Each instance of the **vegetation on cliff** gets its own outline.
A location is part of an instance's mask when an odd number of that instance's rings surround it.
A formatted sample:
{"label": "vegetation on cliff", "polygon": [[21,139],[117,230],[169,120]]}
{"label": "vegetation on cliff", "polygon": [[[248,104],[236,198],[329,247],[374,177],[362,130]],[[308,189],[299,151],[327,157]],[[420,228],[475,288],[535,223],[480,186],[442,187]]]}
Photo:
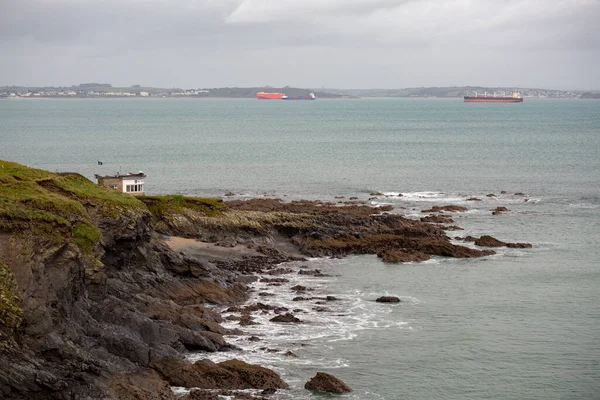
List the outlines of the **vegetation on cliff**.
{"label": "vegetation on cliff", "polygon": [[5,264],[0,261],[0,326],[4,326],[10,329],[15,329],[20,325],[22,318],[22,310],[19,304],[19,300],[16,291],[16,282],[13,273],[7,268]]}
{"label": "vegetation on cliff", "polygon": [[26,167],[16,163],[0,160],[0,227],[0,231],[18,232],[22,235],[38,235],[60,243],[70,238],[85,252],[89,252],[102,238],[100,230],[96,227],[88,210],[100,207],[104,216],[117,218],[127,210],[145,210],[145,205],[135,198],[95,184],[81,175],[74,173],[55,173]]}

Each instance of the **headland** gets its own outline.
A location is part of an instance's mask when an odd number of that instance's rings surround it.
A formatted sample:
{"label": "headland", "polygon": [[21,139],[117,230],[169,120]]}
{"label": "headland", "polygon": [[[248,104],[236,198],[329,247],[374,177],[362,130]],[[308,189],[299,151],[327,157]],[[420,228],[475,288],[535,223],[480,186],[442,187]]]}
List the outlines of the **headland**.
{"label": "headland", "polygon": [[[0,160],[0,395],[6,399],[177,399],[170,387],[197,388],[182,397],[186,400],[216,398],[218,392],[240,399],[265,398],[289,385],[273,370],[233,359],[217,363],[204,359],[191,363],[186,357],[234,350],[227,337],[249,336],[243,328],[253,323],[254,313],[272,314],[274,323],[299,323],[292,310],[279,308],[275,297],[264,303],[248,304],[250,282],[285,285],[287,274],[319,274],[319,271],[295,270],[280,265],[289,261],[300,261],[307,257],[342,257],[352,254],[376,254],[385,262],[419,262],[434,257],[472,258],[492,255],[494,246],[531,247],[525,243],[506,243],[488,236],[464,238],[465,245],[454,244],[447,233],[461,228],[452,225],[452,214],[466,211],[465,207],[451,205],[423,210],[423,219],[410,219],[394,213],[391,207],[374,207],[355,201],[336,203],[316,201],[285,202],[278,199],[224,200],[173,195],[134,197],[97,185],[77,173],[54,173]],[[214,307],[227,307],[240,324],[237,329],[222,327],[223,317]],[[337,300],[332,298],[298,298],[304,304]],[[311,288],[289,288],[302,294]],[[257,389],[257,394],[248,394],[241,389]]]}

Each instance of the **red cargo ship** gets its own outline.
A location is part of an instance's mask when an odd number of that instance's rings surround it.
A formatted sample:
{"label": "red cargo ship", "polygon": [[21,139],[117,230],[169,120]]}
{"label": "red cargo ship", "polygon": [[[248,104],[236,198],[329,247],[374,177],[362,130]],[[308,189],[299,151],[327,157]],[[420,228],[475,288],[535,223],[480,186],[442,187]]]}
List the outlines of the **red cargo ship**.
{"label": "red cargo ship", "polygon": [[520,94],[516,92],[511,96],[505,96],[504,94],[501,96],[496,96],[496,93],[494,92],[493,96],[488,96],[486,91],[483,96],[478,96],[476,91],[474,96],[464,96],[464,102],[480,102],[503,103],[519,103],[523,102],[523,98]]}
{"label": "red cargo ship", "polygon": [[273,93],[261,92],[257,92],[256,95],[257,99],[274,99],[278,100],[283,98],[286,96],[285,93]]}

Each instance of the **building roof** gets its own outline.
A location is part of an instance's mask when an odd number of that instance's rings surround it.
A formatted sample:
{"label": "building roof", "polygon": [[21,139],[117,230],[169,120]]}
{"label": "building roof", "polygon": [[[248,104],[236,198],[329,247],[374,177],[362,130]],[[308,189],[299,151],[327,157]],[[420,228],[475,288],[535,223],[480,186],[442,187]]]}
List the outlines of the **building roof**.
{"label": "building roof", "polygon": [[122,179],[120,180],[129,179],[141,179],[146,178],[146,175],[141,171],[138,172],[140,173],[132,173],[122,174],[118,173],[114,175],[107,175],[103,176],[96,174],[95,175],[96,179]]}

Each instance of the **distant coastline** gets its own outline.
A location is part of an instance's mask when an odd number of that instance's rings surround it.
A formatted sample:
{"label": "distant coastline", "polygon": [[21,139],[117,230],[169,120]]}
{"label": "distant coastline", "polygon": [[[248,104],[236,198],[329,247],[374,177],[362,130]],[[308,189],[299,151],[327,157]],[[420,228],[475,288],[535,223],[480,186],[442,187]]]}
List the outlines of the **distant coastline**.
{"label": "distant coastline", "polygon": [[289,96],[296,97],[307,96],[313,92],[318,99],[349,99],[382,97],[387,98],[458,98],[475,93],[512,93],[516,88],[524,97],[535,98],[576,98],[593,99],[600,98],[600,92],[593,91],[544,89],[532,88],[464,86],[458,87],[425,87],[394,89],[325,89],[282,87],[250,87],[196,88],[159,88],[137,85],[126,87],[114,87],[110,84],[104,83],[86,83],[69,87],[41,87],[7,86],[0,87],[0,98],[231,98],[255,98],[256,92],[284,92]]}

